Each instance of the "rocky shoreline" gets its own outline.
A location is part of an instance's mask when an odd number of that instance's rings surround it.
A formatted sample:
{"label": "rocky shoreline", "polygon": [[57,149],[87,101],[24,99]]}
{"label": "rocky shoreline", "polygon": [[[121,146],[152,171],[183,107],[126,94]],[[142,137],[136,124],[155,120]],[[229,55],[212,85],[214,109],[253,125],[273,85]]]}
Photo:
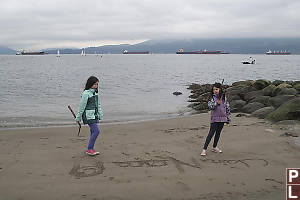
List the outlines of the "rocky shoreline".
{"label": "rocky shoreline", "polygon": [[[300,81],[288,81],[276,80],[272,82],[264,79],[260,79],[258,80],[250,80],[234,82],[232,85],[224,85],[227,97],[230,104],[231,110],[232,113],[239,112],[245,113],[251,116],[257,117],[261,119],[265,119],[272,122],[277,122],[287,120],[293,120],[300,121]],[[201,84],[191,83],[188,88],[193,93],[189,96],[191,104],[188,106],[199,112],[208,112],[208,107],[207,102],[209,98],[212,85],[208,84],[200,85]]]}

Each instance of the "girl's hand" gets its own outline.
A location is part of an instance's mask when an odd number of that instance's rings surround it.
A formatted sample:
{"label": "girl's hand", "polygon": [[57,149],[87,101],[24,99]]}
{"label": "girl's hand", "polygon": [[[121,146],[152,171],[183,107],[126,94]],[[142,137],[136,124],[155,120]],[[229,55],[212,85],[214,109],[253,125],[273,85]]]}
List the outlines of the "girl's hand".
{"label": "girl's hand", "polygon": [[219,98],[217,101],[218,106],[219,104],[220,106],[221,101]]}

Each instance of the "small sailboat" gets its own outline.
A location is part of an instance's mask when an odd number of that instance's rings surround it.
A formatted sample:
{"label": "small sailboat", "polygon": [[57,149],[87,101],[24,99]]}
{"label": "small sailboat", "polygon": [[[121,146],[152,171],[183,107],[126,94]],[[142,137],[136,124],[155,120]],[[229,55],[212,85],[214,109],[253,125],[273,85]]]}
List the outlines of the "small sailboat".
{"label": "small sailboat", "polygon": [[58,49],[57,51],[57,56],[55,57],[60,57],[60,53]]}
{"label": "small sailboat", "polygon": [[81,56],[86,56],[85,50],[83,49],[81,53]]}

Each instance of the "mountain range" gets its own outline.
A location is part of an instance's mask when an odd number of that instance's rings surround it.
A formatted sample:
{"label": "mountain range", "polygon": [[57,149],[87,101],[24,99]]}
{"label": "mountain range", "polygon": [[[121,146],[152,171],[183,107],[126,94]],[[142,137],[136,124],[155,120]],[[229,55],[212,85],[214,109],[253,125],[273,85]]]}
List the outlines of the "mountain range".
{"label": "mountain range", "polygon": [[17,51],[14,50],[7,47],[1,46],[0,47],[0,54],[16,54]]}
{"label": "mountain range", "polygon": [[[90,47],[84,48],[87,55],[88,54],[121,54],[124,50],[133,51],[148,51],[152,53],[162,53],[173,54],[181,48],[186,51],[207,50],[220,50],[234,54],[263,54],[270,49],[278,51],[281,50],[285,50],[289,51],[293,54],[300,54],[300,38],[230,38],[219,38],[215,39],[212,38],[208,39],[181,39],[165,40],[150,40],[136,44],[132,45],[128,44],[112,45],[108,45],[95,47]],[[59,48],[61,54],[80,54],[83,49],[69,48]],[[0,54],[15,54],[17,51],[4,47],[0,47]],[[45,49],[41,50],[51,54],[57,54],[57,49],[53,48],[51,49]]]}

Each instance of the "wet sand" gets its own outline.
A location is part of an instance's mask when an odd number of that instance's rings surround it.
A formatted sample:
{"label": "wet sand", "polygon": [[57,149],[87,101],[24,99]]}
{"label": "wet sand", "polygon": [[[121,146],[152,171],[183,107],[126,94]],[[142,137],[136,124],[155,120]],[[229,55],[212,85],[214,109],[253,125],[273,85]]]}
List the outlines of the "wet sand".
{"label": "wet sand", "polygon": [[209,147],[207,156],[201,158],[200,154],[209,129],[209,114],[201,114],[170,119],[135,123],[107,125],[100,125],[101,133],[95,144],[95,149],[101,152],[99,156],[92,157],[85,155],[84,151],[89,138],[89,129],[86,125],[82,128],[80,137],[77,136],[78,127],[40,128],[0,131],[0,199],[64,199],[117,200],[148,199],[171,200],[188,199],[206,200],[259,199],[285,199],[285,168],[290,167],[300,167],[300,147],[296,145],[299,137],[281,137],[288,130],[283,130],[260,119],[243,117],[236,117],[234,113],[232,123],[229,127],[225,126],[221,134],[219,145],[223,153],[211,153],[212,140]]}

